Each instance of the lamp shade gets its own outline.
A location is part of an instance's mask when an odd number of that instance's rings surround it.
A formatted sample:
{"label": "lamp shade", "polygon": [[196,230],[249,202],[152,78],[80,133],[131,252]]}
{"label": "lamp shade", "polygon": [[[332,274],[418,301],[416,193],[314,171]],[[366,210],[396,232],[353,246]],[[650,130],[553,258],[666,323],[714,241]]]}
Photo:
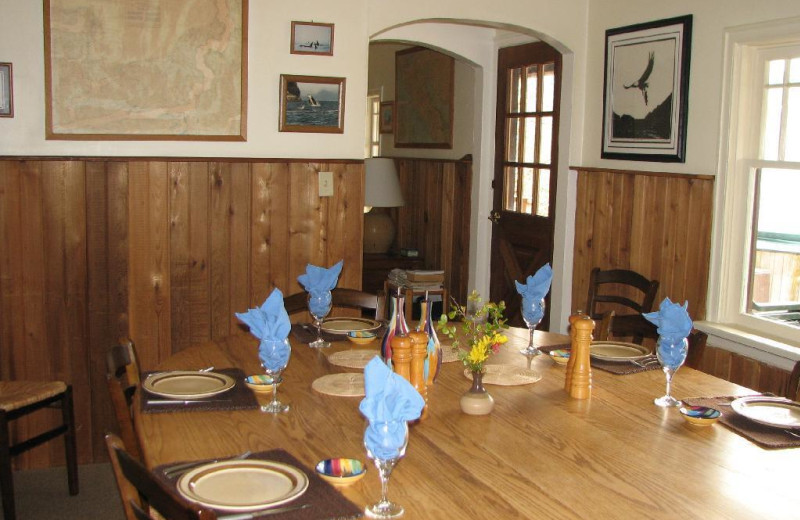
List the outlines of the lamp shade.
{"label": "lamp shade", "polygon": [[369,158],[365,160],[365,205],[373,207],[396,207],[403,206],[404,202],[397,173],[395,166],[394,160],[390,158]]}

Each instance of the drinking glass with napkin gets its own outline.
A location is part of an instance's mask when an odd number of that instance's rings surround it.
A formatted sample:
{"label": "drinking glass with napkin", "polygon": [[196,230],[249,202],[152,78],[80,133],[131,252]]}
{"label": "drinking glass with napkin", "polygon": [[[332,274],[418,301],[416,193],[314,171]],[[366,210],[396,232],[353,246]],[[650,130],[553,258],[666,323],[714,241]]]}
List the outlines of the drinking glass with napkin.
{"label": "drinking glass with napkin", "polygon": [[[530,302],[537,302],[542,300],[550,290],[552,279],[552,266],[548,263],[543,266],[532,276],[528,276],[525,283],[521,283],[515,280],[517,292],[521,295],[523,300]],[[543,306],[522,305],[525,320],[531,323],[539,323],[543,317],[544,313]]]}
{"label": "drinking glass with napkin", "polygon": [[302,274],[298,277],[298,281],[308,293],[318,293],[332,290],[336,287],[343,265],[343,260],[341,260],[329,268],[320,267],[312,264],[307,264],[306,273]]}
{"label": "drinking glass with napkin", "polygon": [[688,314],[688,301],[681,305],[673,302],[667,297],[660,303],[659,310],[649,313],[643,313],[644,317],[656,326],[659,335],[658,344],[658,353],[664,360],[664,364],[668,366],[680,366],[686,358],[686,346],[684,340],[690,333],[694,325]]}
{"label": "drinking glass with napkin", "polygon": [[251,334],[260,339],[259,356],[263,366],[268,370],[275,371],[282,369],[287,365],[290,354],[290,347],[287,339],[291,328],[291,324],[283,302],[283,296],[280,290],[276,288],[259,308],[250,309],[245,313],[236,313],[237,318],[249,327]]}
{"label": "drinking glass with napkin", "polygon": [[[358,407],[369,423],[364,435],[365,446],[378,458],[391,458],[396,455],[397,447],[403,445],[406,431],[405,426],[407,422],[419,418],[425,403],[421,395],[406,379],[392,371],[377,355],[364,368],[365,396]],[[387,433],[386,423],[392,425]]]}

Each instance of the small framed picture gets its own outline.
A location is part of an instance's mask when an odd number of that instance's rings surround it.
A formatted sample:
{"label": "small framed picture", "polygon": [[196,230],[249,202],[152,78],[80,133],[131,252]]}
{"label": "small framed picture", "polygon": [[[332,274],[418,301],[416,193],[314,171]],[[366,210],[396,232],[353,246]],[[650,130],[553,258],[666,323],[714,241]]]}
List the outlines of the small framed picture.
{"label": "small framed picture", "polygon": [[692,15],[606,30],[606,39],[602,158],[664,162],[685,162],[692,23]]}
{"label": "small framed picture", "polygon": [[0,63],[0,117],[13,117],[14,113],[13,108],[13,90],[12,67],[12,63]]}
{"label": "small framed picture", "polygon": [[345,91],[345,78],[336,77],[303,76],[295,75],[280,75],[280,103],[279,132],[343,133],[344,129]]}
{"label": "small framed picture", "polygon": [[333,56],[334,30],[334,24],[292,21],[291,30],[291,44],[290,53],[295,54],[329,56]]}
{"label": "small framed picture", "polygon": [[389,101],[387,102],[381,102],[379,115],[380,121],[380,134],[391,134],[394,130],[394,101]]}

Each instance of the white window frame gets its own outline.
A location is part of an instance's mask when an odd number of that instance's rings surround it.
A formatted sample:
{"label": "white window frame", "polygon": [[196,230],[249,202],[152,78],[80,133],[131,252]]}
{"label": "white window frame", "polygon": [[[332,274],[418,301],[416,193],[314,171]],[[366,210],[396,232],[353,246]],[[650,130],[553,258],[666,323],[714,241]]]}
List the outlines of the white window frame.
{"label": "white window frame", "polygon": [[[382,99],[382,91],[379,89],[371,89],[368,93],[366,101],[366,129],[365,158],[377,157],[381,155],[380,113],[380,106]],[[373,147],[377,147],[377,153],[373,153]],[[373,139],[375,137],[378,139]]]}
{"label": "white window frame", "polygon": [[[726,31],[721,124],[720,131],[719,168],[717,179],[708,298],[708,321],[699,323],[698,327],[713,335],[717,335],[731,346],[745,347],[730,349],[750,355],[752,349],[788,360],[800,360],[800,336],[796,328],[747,314],[745,302],[748,281],[749,247],[752,225],[755,173],[757,168],[774,167],[776,162],[758,160],[760,125],[747,124],[752,121],[761,121],[761,104],[752,102],[754,95],[761,99],[764,83],[763,60],[778,47],[800,42],[800,18],[751,25]],[[779,162],[784,168],[795,163]],[[744,82],[739,79],[749,77],[752,81]]]}

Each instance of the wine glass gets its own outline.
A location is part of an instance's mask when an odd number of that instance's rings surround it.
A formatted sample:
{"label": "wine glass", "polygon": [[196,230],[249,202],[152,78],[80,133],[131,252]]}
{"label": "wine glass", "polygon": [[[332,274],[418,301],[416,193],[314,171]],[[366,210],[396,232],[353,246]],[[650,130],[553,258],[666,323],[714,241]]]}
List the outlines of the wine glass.
{"label": "wine glass", "polygon": [[314,291],[309,293],[308,298],[308,305],[309,311],[314,320],[314,327],[316,328],[317,338],[312,342],[308,345],[313,348],[325,348],[330,347],[330,343],[321,338],[321,321],[330,313],[332,305],[332,296],[331,291],[327,291]]}
{"label": "wine glass", "polygon": [[682,366],[686,359],[688,351],[688,341],[686,338],[676,341],[660,336],[657,341],[657,345],[656,350],[657,358],[666,376],[666,394],[663,396],[654,400],[654,404],[660,407],[674,407],[681,406],[681,402],[671,396],[670,391],[672,378],[675,372]]}
{"label": "wine glass", "polygon": [[389,501],[387,497],[389,478],[394,467],[404,455],[407,447],[408,439],[408,428],[407,421],[369,422],[365,430],[364,443],[368,457],[373,460],[377,469],[381,483],[381,500],[365,508],[366,517],[384,519],[400,517],[404,512],[404,508],[398,504]]}
{"label": "wine glass", "polygon": [[534,344],[534,331],[541,321],[544,315],[545,309],[545,299],[534,299],[522,298],[521,309],[523,318],[529,331],[529,342],[526,348],[520,350],[520,353],[530,357],[539,355],[541,352]]}
{"label": "wine glass", "polygon": [[289,411],[289,406],[278,401],[277,394],[277,387],[282,381],[282,372],[287,367],[291,353],[291,348],[288,338],[283,340],[265,340],[260,343],[259,350],[259,356],[266,374],[270,376],[272,380],[272,398],[270,403],[261,406],[261,411],[277,414]]}

